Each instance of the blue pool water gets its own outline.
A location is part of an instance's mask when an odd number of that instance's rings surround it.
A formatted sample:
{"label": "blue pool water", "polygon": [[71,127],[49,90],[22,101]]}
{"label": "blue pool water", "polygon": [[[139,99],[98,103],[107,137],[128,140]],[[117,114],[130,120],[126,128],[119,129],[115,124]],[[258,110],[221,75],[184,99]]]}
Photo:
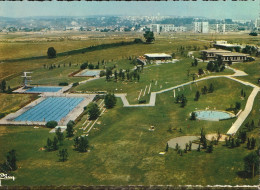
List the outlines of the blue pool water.
{"label": "blue pool water", "polygon": [[33,87],[25,91],[28,92],[38,92],[36,93],[41,92],[57,92],[63,88],[61,87],[46,87],[48,86],[44,87],[46,86],[43,86],[39,87]]}
{"label": "blue pool water", "polygon": [[93,70],[95,71],[93,71],[89,70],[87,71],[82,73],[81,75],[84,76],[96,76],[100,74],[100,71],[95,70],[97,71]]}
{"label": "blue pool water", "polygon": [[220,111],[214,111],[209,110],[205,111],[197,111],[195,112],[198,119],[205,120],[209,120],[216,121],[226,119],[228,119],[232,117],[232,115],[226,112]]}
{"label": "blue pool water", "polygon": [[81,102],[82,102],[84,98],[78,98],[58,97],[49,97],[44,100],[38,104],[14,119],[16,121],[43,121],[47,122],[52,120],[59,121],[64,117],[71,111]]}

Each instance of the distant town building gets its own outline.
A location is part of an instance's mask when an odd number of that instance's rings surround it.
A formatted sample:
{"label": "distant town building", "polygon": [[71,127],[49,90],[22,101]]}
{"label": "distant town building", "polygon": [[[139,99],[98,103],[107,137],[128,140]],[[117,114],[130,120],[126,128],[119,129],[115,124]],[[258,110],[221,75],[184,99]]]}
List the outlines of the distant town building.
{"label": "distant town building", "polygon": [[225,33],[226,31],[226,24],[216,24],[216,29],[215,29],[217,33]]}
{"label": "distant town building", "polygon": [[255,27],[258,29],[260,29],[260,18],[259,18],[257,19],[256,19],[255,23]]}
{"label": "distant town building", "polygon": [[209,31],[209,26],[208,22],[196,22],[192,23],[194,24],[194,32],[197,33],[208,33]]}
{"label": "distant town building", "polygon": [[172,24],[151,24],[150,27],[150,31],[157,32],[155,33],[166,32],[184,32],[188,29],[187,28],[182,26],[176,27]]}

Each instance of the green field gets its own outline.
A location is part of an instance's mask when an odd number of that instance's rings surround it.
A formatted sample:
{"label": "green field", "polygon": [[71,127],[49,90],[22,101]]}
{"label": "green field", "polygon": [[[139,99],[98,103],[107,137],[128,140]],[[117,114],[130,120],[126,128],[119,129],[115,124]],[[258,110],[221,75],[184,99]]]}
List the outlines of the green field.
{"label": "green field", "polygon": [[[55,134],[50,134],[48,129],[44,127],[37,128],[25,126],[0,126],[0,145],[0,163],[3,163],[7,152],[14,148],[17,153],[17,160],[18,169],[11,174],[16,177],[16,181],[1,181],[5,185],[151,185],[258,185],[258,175],[254,178],[244,178],[239,175],[244,169],[243,158],[249,153],[253,151],[246,148],[246,143],[233,149],[226,147],[224,141],[214,146],[213,153],[191,151],[180,156],[172,147],[166,155],[159,155],[159,152],[164,151],[167,142],[174,137],[189,135],[199,135],[202,127],[208,134],[220,131],[223,135],[227,132],[236,119],[218,121],[189,120],[190,112],[197,110],[204,110],[207,106],[211,109],[222,110],[235,106],[236,102],[241,102],[241,109],[244,109],[247,99],[253,88],[226,78],[216,78],[195,83],[176,90],[176,94],[184,94],[188,101],[186,107],[181,109],[180,104],[176,104],[172,90],[156,95],[156,105],[152,107],[127,108],[123,106],[121,99],[117,98],[117,103],[115,107],[106,111],[99,119],[89,134],[90,151],[86,153],[79,153],[73,150],[73,138],[65,139],[63,144],[60,148],[67,148],[69,155],[67,162],[58,162],[58,151],[48,152],[41,149],[46,145],[47,138],[53,138]],[[209,41],[217,39],[230,40],[230,42],[257,44],[258,37],[254,39],[246,35],[208,35],[178,34],[164,35],[157,35],[155,44],[136,44],[99,50],[76,55],[58,57],[54,59],[43,59],[0,63],[0,79],[5,78],[8,86],[14,88],[20,86],[22,81],[21,76],[23,71],[32,71],[32,84],[47,85],[57,85],[61,82],[73,83],[88,79],[85,77],[73,77],[69,75],[79,70],[81,64],[87,61],[95,65],[104,59],[105,63],[100,65],[101,69],[115,66],[115,70],[135,68],[129,57],[133,58],[148,53],[176,53],[177,62],[158,65],[146,65],[140,75],[140,81],[115,81],[113,77],[108,83],[104,78],[85,83],[71,89],[70,92],[106,91],[116,93],[127,93],[127,98],[130,104],[138,103],[137,98],[141,89],[143,90],[151,84],[151,92],[155,92],[193,80],[188,74],[198,73],[199,67],[205,70],[207,63],[199,62],[198,67],[191,67],[192,58],[187,58],[187,53],[196,47],[195,56],[199,55],[198,49],[211,46]],[[7,46],[6,52],[0,59],[9,59],[43,55],[49,46],[54,46],[59,52],[82,48],[97,44],[131,40],[141,37],[140,33],[132,33],[115,36],[110,34],[100,35],[94,33],[88,34],[88,40],[71,40],[72,35],[84,37],[85,33],[78,34],[54,34],[44,37],[33,35],[29,37],[23,34],[0,36],[0,47]],[[7,113],[14,112],[37,97],[37,95],[15,94],[8,94],[0,93],[0,113]],[[232,67],[243,70],[250,75],[237,78],[256,84],[259,77],[259,57],[255,62],[233,64]],[[253,109],[241,128],[246,122],[254,120],[255,124],[259,123],[259,93],[255,99]],[[201,95],[198,101],[194,101],[196,91],[200,91],[203,86],[209,87],[211,83],[214,87],[214,92]],[[83,135],[81,127],[87,119],[85,111],[75,127],[75,135]],[[258,127],[247,133],[248,137],[255,137],[259,146]],[[232,75],[233,71],[226,69],[222,72],[209,74],[202,76],[221,75]],[[61,67],[50,70],[42,66],[52,64]],[[140,97],[149,103],[150,93]],[[182,45],[186,48],[182,55],[179,50]],[[246,95],[245,99],[240,96],[242,88]],[[155,131],[149,131],[150,126],[155,126]],[[16,47],[19,51],[17,55],[13,54]],[[65,40],[59,40],[62,36]],[[35,44],[40,44],[36,48]]]}

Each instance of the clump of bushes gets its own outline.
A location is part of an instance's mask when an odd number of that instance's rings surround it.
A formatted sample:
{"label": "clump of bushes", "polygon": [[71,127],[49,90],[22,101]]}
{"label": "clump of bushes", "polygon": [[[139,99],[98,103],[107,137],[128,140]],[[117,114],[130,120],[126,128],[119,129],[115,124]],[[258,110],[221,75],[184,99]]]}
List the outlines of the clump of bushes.
{"label": "clump of bushes", "polygon": [[68,82],[61,82],[60,81],[59,86],[68,86]]}
{"label": "clump of bushes", "polygon": [[146,100],[139,100],[139,104],[143,104],[146,103]]}
{"label": "clump of bushes", "polygon": [[57,121],[49,121],[46,123],[46,127],[49,128],[54,128],[58,125]]}
{"label": "clump of bushes", "polygon": [[80,85],[79,84],[79,82],[75,82],[74,84],[73,82],[73,87]]}

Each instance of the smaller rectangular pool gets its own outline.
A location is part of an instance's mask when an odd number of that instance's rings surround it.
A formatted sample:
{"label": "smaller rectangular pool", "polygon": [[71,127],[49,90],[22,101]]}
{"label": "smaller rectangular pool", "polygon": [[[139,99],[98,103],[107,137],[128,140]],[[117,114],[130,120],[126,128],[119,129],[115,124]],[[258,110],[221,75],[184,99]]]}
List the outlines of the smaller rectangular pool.
{"label": "smaller rectangular pool", "polygon": [[37,87],[33,87],[25,91],[26,92],[30,93],[34,93],[49,92],[57,92],[62,89],[62,87],[48,86],[39,86]]}
{"label": "smaller rectangular pool", "polygon": [[100,74],[100,70],[87,70],[87,71],[80,74],[82,76],[96,76]]}

